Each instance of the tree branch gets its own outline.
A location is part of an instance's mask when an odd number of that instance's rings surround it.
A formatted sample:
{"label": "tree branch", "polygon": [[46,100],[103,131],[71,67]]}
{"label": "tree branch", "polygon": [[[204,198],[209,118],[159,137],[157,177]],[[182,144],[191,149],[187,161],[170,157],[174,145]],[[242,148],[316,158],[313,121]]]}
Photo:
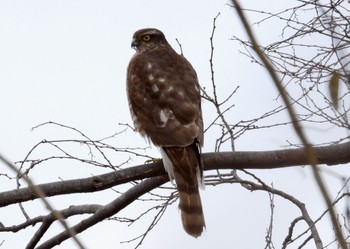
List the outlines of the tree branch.
{"label": "tree branch", "polygon": [[[297,149],[292,149],[269,151],[231,152],[209,153],[203,153],[204,170],[231,169],[271,169],[307,165],[308,161],[305,151],[302,147]],[[163,166],[160,162],[141,165],[123,169],[113,172],[86,178],[62,181],[36,185],[44,192],[46,197],[66,194],[94,192],[104,190],[111,187],[133,181],[166,174]],[[314,151],[320,164],[333,165],[344,164],[350,162],[350,142],[341,144],[318,147],[314,147]],[[16,203],[37,199],[39,197],[29,188],[22,188],[0,193],[0,207],[2,207]]]}
{"label": "tree branch", "polygon": [[[88,218],[83,220],[76,225],[70,228],[72,230],[78,234],[101,221],[115,214],[131,203],[136,199],[142,195],[163,184],[168,181],[168,176],[160,176],[147,179],[136,185],[124,193],[124,194],[108,204],[99,209],[92,215]],[[65,231],[49,239],[45,242],[35,249],[42,249],[51,248],[70,238],[70,234]]]}
{"label": "tree branch", "polygon": [[29,188],[37,198],[41,198],[41,199],[45,205],[46,208],[51,211],[53,216],[57,219],[66,230],[67,234],[71,237],[72,237],[80,249],[84,249],[84,247],[80,241],[75,235],[75,231],[73,230],[69,230],[69,228],[65,220],[61,215],[61,214],[55,211],[52,206],[46,198],[44,191],[39,187],[33,183],[33,182],[27,175],[22,173],[21,170],[17,169],[16,165],[15,165],[11,162],[1,155],[0,156],[0,161],[4,162],[9,168],[16,172],[18,176],[22,177],[29,184]]}
{"label": "tree branch", "polygon": [[317,160],[317,156],[305,133],[301,124],[301,122],[297,116],[291,101],[288,96],[287,92],[271,62],[259,45],[256,39],[254,34],[251,29],[245,16],[240,5],[237,0],[231,0],[240,18],[249,38],[252,43],[253,48],[271,76],[273,82],[277,88],[287,108],[288,113],[292,122],[293,127],[299,138],[302,141],[307,159],[307,163],[311,165],[312,172],[327,205],[329,209],[329,214],[335,230],[335,233],[340,244],[343,249],[346,249],[347,247],[343,234],[337,221],[335,212],[332,206],[332,202],[328,193],[328,191],[320,174],[317,166],[319,163]]}

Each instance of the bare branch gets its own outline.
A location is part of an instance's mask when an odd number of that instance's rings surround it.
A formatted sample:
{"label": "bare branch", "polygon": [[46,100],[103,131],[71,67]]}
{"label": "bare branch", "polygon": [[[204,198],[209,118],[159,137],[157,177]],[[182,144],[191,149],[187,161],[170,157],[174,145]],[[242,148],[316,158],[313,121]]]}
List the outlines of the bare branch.
{"label": "bare branch", "polygon": [[268,58],[262,50],[256,40],[255,36],[252,31],[244,14],[237,0],[232,0],[234,6],[252,43],[253,48],[264,65],[268,71],[284,102],[285,103],[295,131],[302,142],[306,153],[307,159],[308,164],[310,164],[316,181],[327,205],[330,210],[330,215],[335,231],[337,237],[340,244],[343,249],[348,249],[342,232],[336,219],[336,217],[328,191],[322,178],[317,167],[318,162],[316,154],[314,151],[305,134],[298,118],[289,98],[287,93],[278,76],[272,64]]}
{"label": "bare branch", "polygon": [[[231,169],[269,169],[298,166],[307,164],[307,156],[303,148],[291,149],[261,152],[262,151],[252,152],[230,152],[208,153],[203,153],[204,170]],[[44,192],[45,196],[53,196],[74,193],[82,193],[99,191],[131,181],[138,180],[161,175],[167,175],[161,162],[157,162],[138,166],[131,167],[113,172],[86,178],[53,182],[46,184],[36,185]],[[341,144],[313,148],[320,164],[333,165],[344,164],[350,162],[350,142]],[[31,188],[22,188],[17,190],[7,191],[0,193],[0,207],[6,206],[12,204],[36,199],[39,196],[34,193]]]}
{"label": "bare branch", "polygon": [[79,248],[84,249],[84,247],[82,244],[75,235],[76,234],[74,230],[70,230],[67,224],[64,219],[61,215],[60,213],[56,212],[52,206],[46,198],[45,194],[41,188],[33,183],[31,179],[26,175],[21,172],[17,167],[1,155],[0,156],[0,160],[6,164],[10,169],[14,171],[27,182],[30,187],[29,188],[30,190],[36,197],[41,199],[45,205],[47,209],[51,211],[55,217],[62,225],[65,228],[68,235],[73,238],[73,239],[79,247]]}
{"label": "bare branch", "polygon": [[[160,176],[147,179],[136,185],[124,193],[124,194],[108,204],[99,209],[92,215],[88,218],[85,219],[76,225],[70,228],[78,234],[101,221],[115,214],[127,206],[136,199],[140,196],[163,184],[168,181],[168,176]],[[49,239],[36,248],[39,249],[51,248],[55,246],[60,244],[71,237],[69,233],[63,232]]]}

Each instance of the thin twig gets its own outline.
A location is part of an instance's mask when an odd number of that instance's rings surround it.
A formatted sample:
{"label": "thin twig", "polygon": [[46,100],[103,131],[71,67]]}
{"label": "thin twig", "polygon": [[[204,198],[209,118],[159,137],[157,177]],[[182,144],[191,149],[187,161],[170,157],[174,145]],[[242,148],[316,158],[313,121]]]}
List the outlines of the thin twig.
{"label": "thin twig", "polygon": [[[92,215],[71,228],[73,230],[79,233],[100,222],[104,219],[106,219],[115,214],[131,203],[135,200],[140,196],[157,187],[158,187],[169,180],[167,176],[156,177],[147,179],[136,185],[127,191],[121,196],[99,209]],[[54,246],[58,245],[71,237],[66,232],[62,232],[42,243],[37,249],[42,249],[51,248]]]}
{"label": "thin twig", "polygon": [[312,147],[307,138],[299,121],[292,105],[289,99],[285,89],[282,84],[271,63],[265,54],[261,49],[245,16],[240,5],[237,0],[232,0],[234,7],[242,22],[252,44],[253,48],[264,65],[268,71],[284,102],[285,103],[295,131],[302,142],[306,153],[308,163],[312,166],[312,170],[316,181],[318,185],[326,203],[330,211],[330,214],[337,238],[342,248],[343,249],[348,249],[342,232],[337,221],[334,209],[332,205],[331,199],[329,195],[326,187],[317,167],[317,158]]}
{"label": "thin twig", "polygon": [[80,249],[84,249],[85,248],[78,238],[74,235],[77,233],[73,230],[75,229],[70,229],[64,218],[60,213],[56,211],[46,198],[45,194],[41,189],[41,188],[34,184],[32,180],[26,175],[19,171],[16,166],[0,154],[0,160],[4,163],[11,169],[24,179],[27,183],[34,194],[40,197],[45,206],[61,224],[64,228],[67,235],[69,237],[73,238],[73,239]]}

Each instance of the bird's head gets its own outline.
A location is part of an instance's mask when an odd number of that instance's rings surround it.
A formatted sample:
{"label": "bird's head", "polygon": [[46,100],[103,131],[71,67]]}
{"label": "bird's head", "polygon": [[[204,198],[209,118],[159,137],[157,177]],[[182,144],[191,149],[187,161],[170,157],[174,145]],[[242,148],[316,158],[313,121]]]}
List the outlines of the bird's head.
{"label": "bird's head", "polygon": [[160,30],[152,28],[147,28],[145,29],[141,29],[137,31],[134,33],[131,45],[132,49],[133,48],[138,52],[142,52],[146,51],[151,50],[154,48],[163,44],[168,44],[164,35]]}

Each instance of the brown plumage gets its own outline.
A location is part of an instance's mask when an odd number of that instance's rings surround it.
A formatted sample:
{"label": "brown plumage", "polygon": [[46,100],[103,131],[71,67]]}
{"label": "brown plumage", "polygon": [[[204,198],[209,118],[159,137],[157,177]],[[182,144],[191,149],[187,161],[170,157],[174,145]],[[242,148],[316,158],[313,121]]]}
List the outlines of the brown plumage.
{"label": "brown plumage", "polygon": [[176,53],[166,40],[164,34],[156,29],[142,29],[134,33],[132,45],[136,51],[129,64],[127,75],[127,90],[130,109],[135,128],[143,136],[150,140],[155,145],[160,148],[163,158],[163,162],[171,180],[175,180],[179,194],[181,215],[184,228],[186,232],[195,237],[200,236],[205,226],[204,218],[198,186],[202,184],[202,164],[200,152],[200,148],[203,144],[203,124],[200,97],[200,89],[196,73],[192,66],[183,56]]}
{"label": "brown plumage", "polygon": [[198,183],[202,176],[197,174],[201,174],[198,170],[199,163],[201,159],[197,148],[197,145],[194,143],[185,147],[164,147],[162,148],[165,152],[173,165],[173,174],[179,194],[179,207],[181,211],[181,216],[183,225],[186,232],[195,237],[200,236],[205,226],[204,218],[201,201],[198,188],[201,183]]}

